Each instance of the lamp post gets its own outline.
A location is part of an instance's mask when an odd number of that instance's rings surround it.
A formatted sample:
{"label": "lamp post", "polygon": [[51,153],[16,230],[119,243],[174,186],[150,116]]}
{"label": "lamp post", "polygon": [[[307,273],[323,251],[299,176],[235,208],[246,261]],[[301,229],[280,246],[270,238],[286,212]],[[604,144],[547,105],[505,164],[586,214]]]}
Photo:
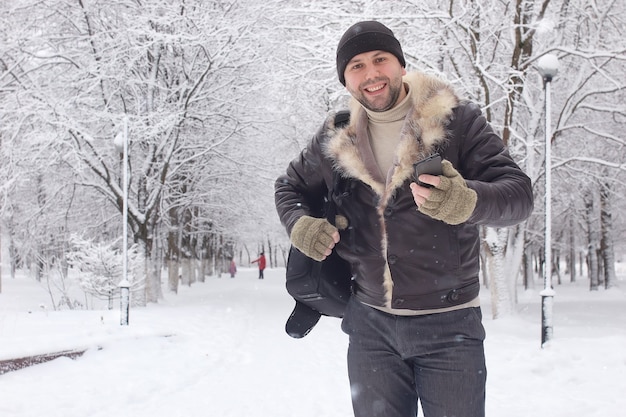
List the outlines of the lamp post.
{"label": "lamp post", "polygon": [[544,219],[545,225],[545,240],[544,244],[545,248],[544,287],[541,293],[542,301],[542,339],[541,344],[542,348],[552,339],[553,333],[553,305],[555,292],[552,287],[552,265],[551,242],[551,140],[552,133],[551,128],[551,115],[550,88],[552,80],[558,73],[559,65],[558,58],[554,55],[550,54],[546,54],[537,61],[538,70],[543,79],[545,96],[545,215]]}
{"label": "lamp post", "polygon": [[123,154],[123,208],[122,212],[123,222],[123,263],[122,280],[118,285],[121,290],[120,294],[121,314],[120,325],[129,325],[130,285],[127,274],[128,270],[128,121],[126,117],[124,120],[124,130],[115,137],[114,143],[117,151]]}

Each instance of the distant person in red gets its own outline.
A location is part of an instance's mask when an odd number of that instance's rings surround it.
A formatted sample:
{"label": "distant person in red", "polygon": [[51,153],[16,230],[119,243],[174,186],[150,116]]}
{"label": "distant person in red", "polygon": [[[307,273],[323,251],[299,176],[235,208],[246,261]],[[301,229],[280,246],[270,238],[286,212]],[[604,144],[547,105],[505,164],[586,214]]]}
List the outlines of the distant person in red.
{"label": "distant person in red", "polygon": [[266,259],[264,255],[264,252],[261,252],[258,258],[250,262],[253,263],[257,263],[258,261],[259,275],[258,279],[264,279],[264,270],[266,266]]}
{"label": "distant person in red", "polygon": [[229,271],[231,278],[234,278],[237,271],[236,263],[235,263],[234,259],[231,259],[230,265],[229,267]]}

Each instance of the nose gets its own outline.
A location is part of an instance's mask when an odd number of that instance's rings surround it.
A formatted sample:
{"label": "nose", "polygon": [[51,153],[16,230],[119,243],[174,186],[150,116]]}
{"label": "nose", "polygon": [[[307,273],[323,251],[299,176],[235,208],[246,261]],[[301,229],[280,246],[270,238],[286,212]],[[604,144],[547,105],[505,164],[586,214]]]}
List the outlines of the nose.
{"label": "nose", "polygon": [[366,69],[366,79],[368,80],[377,78],[380,74],[379,70],[374,66],[373,65],[369,65]]}

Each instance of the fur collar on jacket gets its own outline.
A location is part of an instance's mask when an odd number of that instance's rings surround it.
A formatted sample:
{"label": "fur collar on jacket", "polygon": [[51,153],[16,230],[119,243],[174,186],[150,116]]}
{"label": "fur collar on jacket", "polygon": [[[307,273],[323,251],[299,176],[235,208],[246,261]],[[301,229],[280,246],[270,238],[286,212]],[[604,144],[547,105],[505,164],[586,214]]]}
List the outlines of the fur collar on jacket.
{"label": "fur collar on jacket", "polygon": [[367,113],[355,99],[351,99],[350,110],[351,115],[349,125],[343,129],[331,130],[325,152],[333,162],[335,169],[345,176],[355,178],[370,186],[384,201],[396,188],[401,186],[413,173],[413,164],[434,152],[435,148],[447,140],[446,125],[450,120],[453,110],[460,102],[451,85],[441,79],[419,72],[413,72],[404,76],[404,82],[410,85],[413,103],[402,129],[400,142],[396,150],[394,171],[387,177],[387,184],[383,184],[370,174],[376,170],[367,132]]}

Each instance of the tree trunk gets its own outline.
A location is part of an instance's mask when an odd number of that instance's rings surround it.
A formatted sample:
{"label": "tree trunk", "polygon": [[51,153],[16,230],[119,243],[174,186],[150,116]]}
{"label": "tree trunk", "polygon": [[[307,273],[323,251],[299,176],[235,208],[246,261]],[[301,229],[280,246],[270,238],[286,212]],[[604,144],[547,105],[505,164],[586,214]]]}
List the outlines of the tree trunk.
{"label": "tree trunk", "polygon": [[271,242],[269,236],[267,238],[267,245],[268,263],[268,267],[272,268],[275,264]]}
{"label": "tree trunk", "polygon": [[594,221],[595,220],[594,211],[593,196],[589,197],[586,202],[587,219],[588,229],[588,272],[590,283],[590,290],[593,291],[598,290],[598,280],[599,276],[598,267],[597,251],[598,243],[598,235],[596,225]]}
{"label": "tree trunk", "polygon": [[604,282],[607,289],[615,286],[616,279],[615,262],[615,256],[612,236],[613,222],[611,210],[612,208],[610,196],[611,189],[609,184],[603,184],[600,190],[601,216],[600,215],[601,225],[601,232],[600,243],[601,259],[603,260]]}
{"label": "tree trunk", "polygon": [[[150,290],[149,294],[154,293],[154,297],[158,300],[163,299],[163,292],[161,282],[161,278],[164,262],[164,258],[163,241],[157,225],[153,225],[153,236],[156,237],[152,240],[153,244],[153,248],[151,252],[151,258],[149,274],[154,278],[150,281],[154,284]],[[152,298],[150,294],[148,298]]]}
{"label": "tree trunk", "polygon": [[149,302],[153,303],[157,303],[162,294],[160,278],[160,274],[158,270],[157,271],[159,263],[153,258],[152,248],[148,245],[154,242],[150,241],[148,243],[144,243],[145,248],[144,277],[144,305]]}
{"label": "tree trunk", "polygon": [[588,255],[588,271],[590,282],[590,291],[597,291],[599,286],[598,281],[598,268],[597,255],[596,251],[590,248]]}
{"label": "tree trunk", "polygon": [[570,280],[572,283],[576,281],[576,246],[574,228],[574,216],[570,216],[569,223],[569,255],[568,260],[569,264]]}
{"label": "tree trunk", "polygon": [[181,268],[181,285],[190,286],[193,282],[191,275],[193,271],[192,265],[191,263],[191,259],[187,257],[183,257],[180,262]]}
{"label": "tree trunk", "polygon": [[583,275],[583,268],[585,264],[585,257],[583,252],[581,251],[578,256],[579,270],[581,275]]}
{"label": "tree trunk", "polygon": [[[167,243],[166,258],[168,273],[168,291],[176,293],[178,292],[179,278],[179,266],[178,262],[179,256],[179,250],[177,244],[177,237],[178,233],[171,227],[167,234]],[[176,218],[172,214],[170,217],[170,221]]]}
{"label": "tree trunk", "polygon": [[148,270],[149,258],[148,249],[145,241],[139,240],[137,244],[138,246],[136,260],[133,264],[129,279],[131,279],[131,306],[146,306],[147,302],[147,296],[148,276],[149,278]]}
{"label": "tree trunk", "polygon": [[512,312],[513,300],[510,293],[510,287],[509,283],[512,278],[506,274],[504,265],[505,263],[505,251],[507,240],[507,231],[503,229],[486,228],[483,243],[483,247],[485,252],[486,268],[489,277],[492,307],[492,315],[494,319],[504,317],[508,315]]}
{"label": "tree trunk", "polygon": [[523,261],[524,286],[525,290],[534,289],[534,272],[532,259],[533,259],[532,247],[529,245],[527,245],[524,250]]}
{"label": "tree trunk", "polygon": [[205,281],[205,274],[204,269],[205,265],[203,261],[203,259],[195,259],[194,262],[195,267],[196,271],[196,278],[200,283],[204,283]]}
{"label": "tree trunk", "polygon": [[206,257],[205,256],[202,260],[201,258],[202,268],[205,277],[207,276],[211,276],[212,274],[210,271],[210,263],[208,258]]}
{"label": "tree trunk", "polygon": [[490,288],[490,281],[487,264],[488,266],[487,260],[486,249],[483,242],[484,236],[481,236],[481,241],[480,260],[480,264],[485,266],[480,271],[484,287],[488,289]]}
{"label": "tree trunk", "polygon": [[174,293],[178,293],[179,273],[179,267],[178,262],[172,259],[167,260],[168,270],[168,290]]}
{"label": "tree trunk", "polygon": [[535,277],[542,281],[544,276],[543,271],[543,256],[545,255],[543,242],[541,242],[538,247],[534,248],[533,255],[534,264],[535,268]]}
{"label": "tree trunk", "polygon": [[[560,258],[560,250],[558,249],[553,248],[552,253],[552,271],[553,275],[556,274],[557,278],[557,285],[561,285],[562,283],[561,276],[560,263],[561,265]],[[557,242],[561,241],[561,237],[557,238]]]}

